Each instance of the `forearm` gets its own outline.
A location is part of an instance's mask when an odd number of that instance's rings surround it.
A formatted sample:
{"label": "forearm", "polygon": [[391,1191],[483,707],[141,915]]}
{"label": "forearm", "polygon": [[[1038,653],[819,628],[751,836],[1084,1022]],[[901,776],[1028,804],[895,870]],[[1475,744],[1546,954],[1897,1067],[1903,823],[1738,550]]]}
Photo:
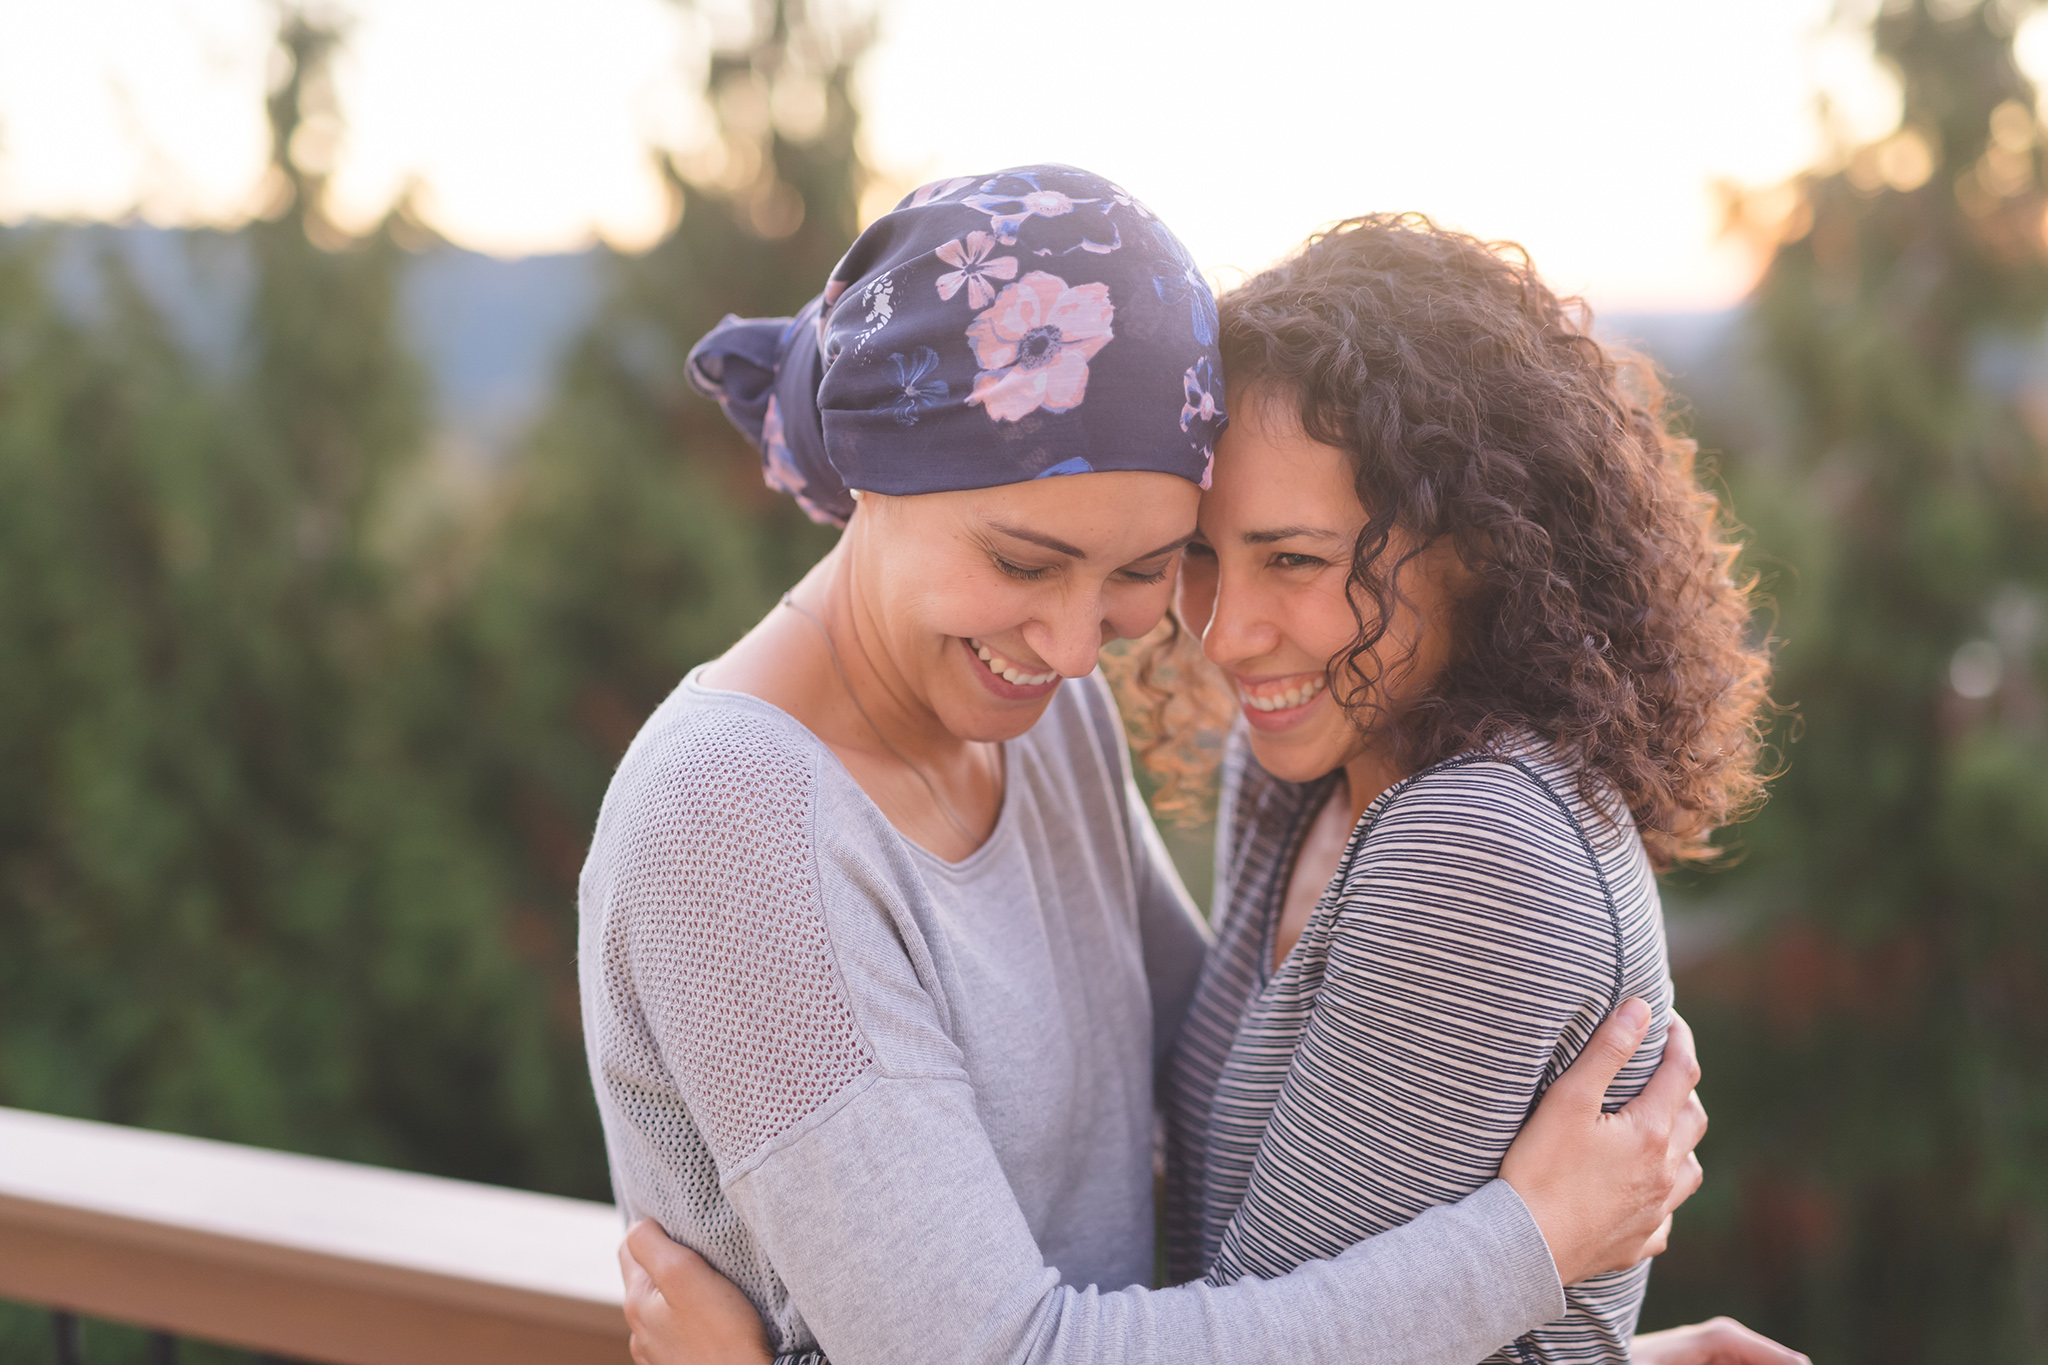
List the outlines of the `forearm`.
{"label": "forearm", "polygon": [[[814,1132],[734,1183],[732,1197],[771,1255],[805,1321],[837,1365],[1100,1365],[1105,1361],[1183,1365],[1319,1362],[1382,1365],[1468,1365],[1563,1309],[1548,1249],[1512,1190],[1496,1183],[1462,1204],[1439,1209],[1401,1230],[1273,1281],[1159,1290],[1066,1287],[1043,1262],[1013,1201],[989,1197],[1006,1187],[989,1151],[949,1145],[940,1129],[972,1113],[972,1092],[957,1086],[960,1115],[933,1115],[931,1087],[881,1081],[860,1099],[865,1112],[827,1142]],[[903,1169],[897,1154],[911,1149],[923,1155],[916,1170]]]}

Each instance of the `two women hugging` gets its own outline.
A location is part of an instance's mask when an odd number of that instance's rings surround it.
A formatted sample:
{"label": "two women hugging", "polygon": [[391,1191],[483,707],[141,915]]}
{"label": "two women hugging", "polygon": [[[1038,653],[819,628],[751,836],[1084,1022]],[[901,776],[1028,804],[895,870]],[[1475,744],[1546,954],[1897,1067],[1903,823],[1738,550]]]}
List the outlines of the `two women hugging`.
{"label": "two women hugging", "polygon": [[[1602,346],[1518,255],[1404,216],[1346,221],[1217,303],[1173,233],[1114,183],[1066,166],[1036,166],[930,184],[861,233],[820,296],[793,319],[727,320],[692,352],[691,376],[761,448],[767,478],[844,535],[744,639],[684,679],[635,739],[608,792],[580,887],[585,1036],[620,1204],[637,1223],[623,1252],[635,1357],[645,1365],[828,1357],[837,1363],[1156,1362],[1794,1361],[1800,1358],[1727,1322],[1636,1336],[1649,1263],[1699,1176],[1695,1054],[1672,1005],[1655,872],[1708,854],[1711,834],[1754,802],[1766,667],[1716,503],[1663,418],[1655,376]],[[1133,744],[1169,803],[1216,811],[1216,903],[1206,924],[1183,889],[1133,779]],[[1130,736],[1097,663],[1122,638]],[[1163,1250],[1155,1261],[1155,1133],[1164,1121]]]}

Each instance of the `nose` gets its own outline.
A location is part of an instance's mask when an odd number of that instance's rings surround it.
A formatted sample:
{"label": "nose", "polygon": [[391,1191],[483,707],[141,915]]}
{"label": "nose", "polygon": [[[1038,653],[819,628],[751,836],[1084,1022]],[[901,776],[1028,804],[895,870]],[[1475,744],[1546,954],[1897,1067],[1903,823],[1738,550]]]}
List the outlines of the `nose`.
{"label": "nose", "polygon": [[1079,591],[1063,596],[1056,609],[1044,613],[1025,624],[1022,631],[1025,641],[1051,667],[1067,678],[1085,677],[1096,668],[1102,643],[1109,637],[1100,594],[1092,591]]}
{"label": "nose", "polygon": [[1278,647],[1280,632],[1263,607],[1262,598],[1228,571],[1228,567],[1219,565],[1210,594],[1210,615],[1201,637],[1205,656],[1220,667],[1227,668],[1272,652]]}

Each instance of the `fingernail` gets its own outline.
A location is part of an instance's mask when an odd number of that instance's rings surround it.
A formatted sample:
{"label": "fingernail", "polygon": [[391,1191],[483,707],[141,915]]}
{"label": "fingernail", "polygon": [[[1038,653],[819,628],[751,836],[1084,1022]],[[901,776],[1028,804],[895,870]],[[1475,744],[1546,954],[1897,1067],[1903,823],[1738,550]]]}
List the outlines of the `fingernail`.
{"label": "fingernail", "polygon": [[1623,1003],[1617,1012],[1617,1017],[1622,1024],[1633,1031],[1647,1028],[1650,1016],[1650,1008],[1646,1002],[1639,998],[1631,998]]}

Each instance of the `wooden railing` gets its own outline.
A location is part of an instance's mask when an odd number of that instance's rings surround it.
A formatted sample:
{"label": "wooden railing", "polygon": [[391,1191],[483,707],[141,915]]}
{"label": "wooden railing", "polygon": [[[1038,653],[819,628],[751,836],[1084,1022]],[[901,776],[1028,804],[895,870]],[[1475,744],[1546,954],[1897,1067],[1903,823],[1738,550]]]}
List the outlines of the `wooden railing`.
{"label": "wooden railing", "polygon": [[362,1365],[623,1365],[629,1361],[615,1251],[623,1226],[611,1206],[0,1108],[0,1298],[307,1361]]}

